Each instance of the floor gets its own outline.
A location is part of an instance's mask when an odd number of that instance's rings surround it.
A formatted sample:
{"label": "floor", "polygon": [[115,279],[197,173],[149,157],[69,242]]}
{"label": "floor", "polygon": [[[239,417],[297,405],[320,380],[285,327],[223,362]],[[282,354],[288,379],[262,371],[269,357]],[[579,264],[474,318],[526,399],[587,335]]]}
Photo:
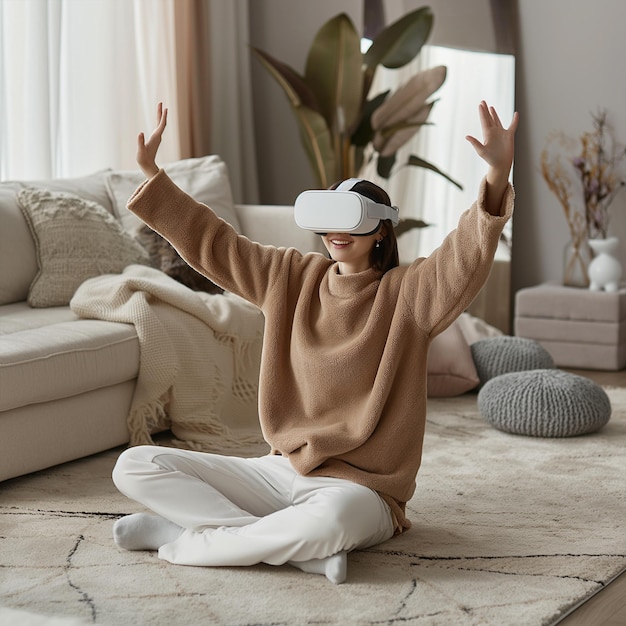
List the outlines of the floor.
{"label": "floor", "polygon": [[[559,622],[557,626],[626,626],[626,571],[604,589],[598,593],[576,610]],[[604,386],[615,386],[626,387],[626,369],[618,372],[611,372],[568,370],[573,373],[587,377]]]}

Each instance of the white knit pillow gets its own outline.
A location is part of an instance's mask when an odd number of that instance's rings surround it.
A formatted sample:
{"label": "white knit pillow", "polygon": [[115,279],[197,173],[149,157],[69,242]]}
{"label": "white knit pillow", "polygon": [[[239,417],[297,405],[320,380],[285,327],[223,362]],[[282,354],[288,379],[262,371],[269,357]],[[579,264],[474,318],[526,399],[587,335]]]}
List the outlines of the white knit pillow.
{"label": "white knit pillow", "polygon": [[[208,156],[185,159],[164,165],[163,168],[173,182],[197,201],[206,204],[220,217],[232,225],[240,233],[241,227],[234,206],[227,166],[217,154]],[[127,202],[138,186],[146,179],[139,169],[131,171],[111,171],[106,178],[106,183],[117,214],[125,230],[134,236],[144,223],[126,208]]]}
{"label": "white knit pillow", "polygon": [[139,263],[148,264],[148,254],[129,234],[125,233],[118,221],[103,207],[96,203],[85,200],[73,194],[32,188],[26,188],[17,194],[18,204],[28,224],[34,239],[37,253],[38,272],[29,288],[28,302],[31,307],[66,306],[78,287],[86,279],[103,274],[121,272],[127,265]]}

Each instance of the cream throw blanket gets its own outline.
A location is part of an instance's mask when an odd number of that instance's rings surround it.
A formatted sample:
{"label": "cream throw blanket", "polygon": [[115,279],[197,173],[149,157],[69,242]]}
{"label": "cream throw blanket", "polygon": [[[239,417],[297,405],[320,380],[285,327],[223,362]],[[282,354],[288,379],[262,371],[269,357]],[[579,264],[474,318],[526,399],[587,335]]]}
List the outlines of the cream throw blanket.
{"label": "cream throw blanket", "polygon": [[97,276],[81,284],[70,303],[72,310],[81,317],[133,324],[138,335],[141,353],[139,372],[128,420],[131,445],[153,443],[151,433],[169,426],[177,440],[176,445],[206,451],[233,450],[262,442],[257,413],[258,379],[263,330],[263,315],[255,306],[232,294],[211,295],[193,291],[158,270],[140,265],[130,265],[120,274]]}

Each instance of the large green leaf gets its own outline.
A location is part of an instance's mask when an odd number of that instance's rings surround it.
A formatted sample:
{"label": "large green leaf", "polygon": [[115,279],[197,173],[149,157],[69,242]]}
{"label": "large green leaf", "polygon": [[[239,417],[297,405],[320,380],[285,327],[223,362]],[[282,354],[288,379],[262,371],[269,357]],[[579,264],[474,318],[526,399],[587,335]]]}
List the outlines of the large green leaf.
{"label": "large green leaf", "polygon": [[[411,154],[405,165],[420,167],[430,170],[440,175],[462,190],[463,186],[433,164],[421,158]],[[389,178],[396,161],[396,153],[386,156],[382,156],[379,154],[377,158],[377,171],[378,175],[385,179]]]}
{"label": "large green leaf", "polygon": [[434,17],[430,7],[422,7],[404,16],[379,33],[366,53],[363,58],[364,64],[364,82],[363,89],[364,97],[368,94],[373,80],[376,67],[380,64],[388,68],[399,68],[408,63],[415,58],[429,37],[433,25]]}
{"label": "large green leaf", "polygon": [[375,39],[364,57],[365,66],[372,67],[381,64],[389,68],[399,68],[413,60],[425,43],[429,36],[433,25],[434,17],[430,7],[422,7],[404,16],[383,30]]}
{"label": "large green leaf", "polygon": [[319,112],[319,107],[314,94],[306,83],[304,78],[289,66],[279,61],[267,53],[257,48],[252,47],[253,51],[261,63],[269,72],[282,88],[287,96],[292,107],[303,106]]}
{"label": "large green leaf", "polygon": [[335,133],[351,132],[355,125],[359,122],[362,97],[362,55],[360,51],[360,37],[349,17],[344,12],[324,24],[314,38],[307,57],[305,73],[305,81],[315,96],[321,112],[324,116],[330,129]]}
{"label": "large green leaf", "polygon": [[420,219],[410,218],[406,218],[404,219],[400,219],[398,225],[394,226],[394,231],[397,237],[415,228],[424,228],[429,227],[432,225]]}
{"label": "large green leaf", "polygon": [[331,134],[322,115],[308,107],[300,106],[294,108],[300,128],[300,134],[302,143],[316,177],[317,182],[320,188],[327,189],[336,178],[336,161]]}
{"label": "large green leaf", "polygon": [[385,100],[391,90],[388,90],[379,94],[374,98],[366,102],[363,107],[361,122],[351,137],[352,144],[356,146],[363,147],[367,145],[372,139],[374,135],[374,131],[372,127],[371,119],[372,115]]}
{"label": "large green leaf", "polygon": [[267,53],[257,48],[252,48],[257,57],[286,93],[299,124],[301,140],[317,180],[321,188],[326,188],[334,180],[335,160],[332,137],[325,120],[321,114],[314,94],[301,76],[289,66],[279,61]]}
{"label": "large green leaf", "polygon": [[350,175],[345,178],[352,177],[358,173],[362,168],[364,164],[365,158],[365,150],[363,146],[356,145],[354,148],[354,168]]}
{"label": "large green leaf", "polygon": [[381,177],[385,179],[389,178],[394,165],[396,161],[396,153],[385,157],[378,155],[377,160],[377,174]]}
{"label": "large green leaf", "polygon": [[458,188],[462,190],[463,189],[462,185],[453,179],[433,164],[421,158],[414,155],[411,155],[407,161],[407,165],[415,166],[425,168],[430,170],[440,175],[456,186]]}

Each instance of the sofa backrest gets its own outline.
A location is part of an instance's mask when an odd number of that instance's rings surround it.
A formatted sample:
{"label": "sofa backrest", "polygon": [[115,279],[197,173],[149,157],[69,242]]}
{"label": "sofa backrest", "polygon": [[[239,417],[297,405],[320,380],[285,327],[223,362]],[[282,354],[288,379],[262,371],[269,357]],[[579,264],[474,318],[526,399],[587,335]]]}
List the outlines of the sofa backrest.
{"label": "sofa backrest", "polygon": [[[30,286],[38,273],[38,262],[35,241],[17,203],[16,194],[22,189],[30,187],[74,194],[86,200],[96,202],[121,221],[123,228],[132,235],[141,222],[125,208],[127,201],[144,178],[140,170],[120,171],[108,169],[84,177],[30,181],[6,181],[0,183],[0,305],[26,300]],[[217,154],[203,157],[185,159],[164,166],[165,170],[179,186],[199,201],[207,204],[241,233],[241,228],[235,209],[226,165]]]}
{"label": "sofa backrest", "polygon": [[[56,192],[66,192],[99,204],[120,221],[125,231],[134,236],[143,223],[126,208],[127,201],[145,177],[139,170],[123,171],[108,169],[84,177],[33,181],[12,181],[0,182],[0,305],[27,300],[29,289],[38,274],[39,267],[35,240],[17,202],[16,194],[22,189],[30,187]],[[164,166],[166,171],[179,186],[197,200],[208,205],[239,232],[260,243],[296,247],[303,252],[324,250],[318,236],[298,228],[294,223],[291,207],[255,207],[251,205],[234,207],[227,166],[217,154],[181,160]]]}
{"label": "sofa backrest", "polygon": [[298,227],[293,216],[293,205],[266,205],[236,204],[235,208],[243,233],[250,239],[266,245],[272,245],[278,247],[295,247],[303,253],[311,252],[326,253],[321,237],[312,231],[302,229]]}

